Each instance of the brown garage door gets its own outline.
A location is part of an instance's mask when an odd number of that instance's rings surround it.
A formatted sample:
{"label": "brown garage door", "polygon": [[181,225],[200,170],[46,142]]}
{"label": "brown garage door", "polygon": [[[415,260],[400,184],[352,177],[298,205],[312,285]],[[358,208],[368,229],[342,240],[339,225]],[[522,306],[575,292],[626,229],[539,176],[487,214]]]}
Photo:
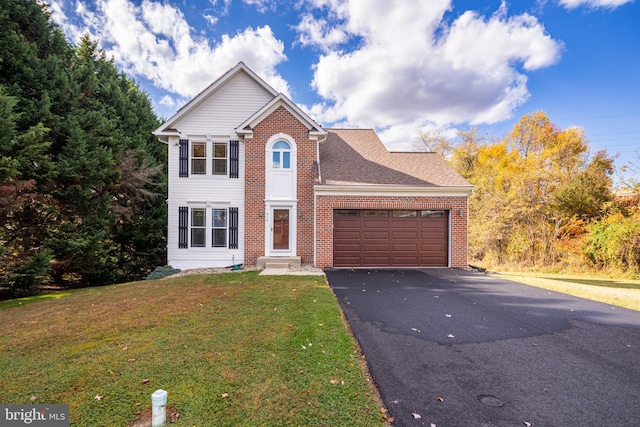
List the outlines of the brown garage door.
{"label": "brown garage door", "polygon": [[429,267],[448,267],[448,211],[416,210],[334,210],[334,267],[345,267],[422,266]]}

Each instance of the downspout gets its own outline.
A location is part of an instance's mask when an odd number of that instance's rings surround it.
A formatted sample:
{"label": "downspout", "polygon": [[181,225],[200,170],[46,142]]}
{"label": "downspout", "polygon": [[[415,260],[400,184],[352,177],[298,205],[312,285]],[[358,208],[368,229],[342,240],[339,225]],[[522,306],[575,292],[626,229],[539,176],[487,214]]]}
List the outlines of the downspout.
{"label": "downspout", "polygon": [[[314,249],[313,258],[314,266],[317,267],[317,193],[314,184],[313,212],[313,219]],[[318,177],[318,183],[322,182],[321,172],[320,157],[320,152],[319,148],[321,140],[320,138],[316,138],[316,161]],[[326,135],[323,136],[322,141],[326,140]]]}

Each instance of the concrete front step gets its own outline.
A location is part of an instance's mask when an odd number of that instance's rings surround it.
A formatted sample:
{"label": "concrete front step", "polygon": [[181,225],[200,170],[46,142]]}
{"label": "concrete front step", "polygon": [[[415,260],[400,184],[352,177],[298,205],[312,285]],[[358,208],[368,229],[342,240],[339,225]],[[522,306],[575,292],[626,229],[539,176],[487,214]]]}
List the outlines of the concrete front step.
{"label": "concrete front step", "polygon": [[276,262],[267,262],[264,268],[267,269],[287,269],[289,268],[289,264],[288,263]]}
{"label": "concrete front step", "polygon": [[294,257],[273,257],[275,256],[268,257],[259,257],[256,263],[257,267],[262,268],[280,268],[299,267],[301,264],[301,257],[298,256]]}

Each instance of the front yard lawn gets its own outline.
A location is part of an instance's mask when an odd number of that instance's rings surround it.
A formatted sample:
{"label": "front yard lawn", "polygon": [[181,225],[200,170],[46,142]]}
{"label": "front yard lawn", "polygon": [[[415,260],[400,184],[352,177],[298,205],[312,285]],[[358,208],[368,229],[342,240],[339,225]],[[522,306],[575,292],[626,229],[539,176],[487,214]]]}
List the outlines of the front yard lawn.
{"label": "front yard lawn", "polygon": [[149,414],[151,394],[157,389],[167,389],[169,414],[180,414],[174,425],[195,426],[274,426],[283,425],[326,426],[383,426],[383,418],[357,346],[348,332],[336,301],[323,276],[258,276],[257,271],[173,278],[78,290],[54,299],[46,299],[0,310],[0,403],[70,404],[71,426],[126,426]]}

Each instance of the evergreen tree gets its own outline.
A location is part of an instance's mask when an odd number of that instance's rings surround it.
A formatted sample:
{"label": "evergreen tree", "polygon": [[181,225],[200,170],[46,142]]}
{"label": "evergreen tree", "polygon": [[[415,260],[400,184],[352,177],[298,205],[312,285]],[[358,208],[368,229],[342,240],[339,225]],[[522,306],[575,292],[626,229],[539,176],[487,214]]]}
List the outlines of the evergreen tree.
{"label": "evergreen tree", "polygon": [[28,292],[45,280],[95,285],[141,278],[163,261],[165,248],[166,148],[157,142],[150,132],[160,125],[146,94],[129,78],[121,73],[95,42],[85,37],[77,48],[68,44],[59,29],[51,22],[47,7],[37,0],[0,0],[0,144],[0,287],[15,294],[18,287]]}

